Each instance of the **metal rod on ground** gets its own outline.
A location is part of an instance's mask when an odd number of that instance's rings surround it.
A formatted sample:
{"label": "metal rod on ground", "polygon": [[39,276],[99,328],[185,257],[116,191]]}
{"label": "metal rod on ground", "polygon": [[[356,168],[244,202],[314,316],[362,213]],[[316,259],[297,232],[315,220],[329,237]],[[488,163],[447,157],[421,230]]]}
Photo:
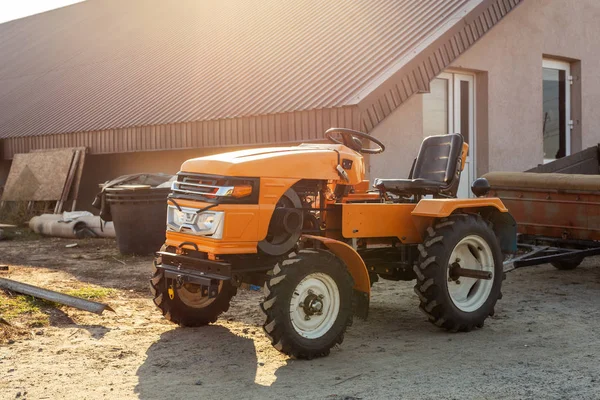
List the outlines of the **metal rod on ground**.
{"label": "metal rod on ground", "polygon": [[47,300],[101,315],[104,310],[114,311],[111,307],[105,304],[87,300],[34,286],[8,279],[0,278],[0,288],[1,288]]}

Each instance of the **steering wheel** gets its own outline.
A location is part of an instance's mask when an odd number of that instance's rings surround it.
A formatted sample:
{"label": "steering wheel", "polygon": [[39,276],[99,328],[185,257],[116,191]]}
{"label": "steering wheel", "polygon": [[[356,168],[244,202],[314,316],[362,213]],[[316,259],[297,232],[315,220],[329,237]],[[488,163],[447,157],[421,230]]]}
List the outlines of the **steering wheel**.
{"label": "steering wheel", "polygon": [[[326,138],[332,142],[338,144],[342,144],[360,153],[369,154],[377,154],[382,153],[385,149],[384,144],[374,137],[366,133],[346,128],[330,128],[325,133]],[[376,144],[378,148],[363,148],[361,139],[365,139]],[[335,134],[341,134],[341,141],[333,136]]]}

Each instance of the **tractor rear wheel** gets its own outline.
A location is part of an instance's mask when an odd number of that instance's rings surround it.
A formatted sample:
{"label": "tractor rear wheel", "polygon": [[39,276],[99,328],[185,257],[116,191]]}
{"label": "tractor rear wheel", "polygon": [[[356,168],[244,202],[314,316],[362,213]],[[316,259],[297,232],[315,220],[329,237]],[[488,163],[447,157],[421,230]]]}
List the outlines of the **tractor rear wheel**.
{"label": "tractor rear wheel", "polygon": [[160,263],[160,256],[154,263],[154,271],[150,281],[150,286],[155,305],[159,308],[166,319],[181,326],[192,327],[204,326],[215,322],[220,315],[228,310],[231,298],[236,294],[237,288],[228,281],[220,281],[218,292],[216,297],[210,298],[205,294],[202,293],[201,286],[188,283],[181,285],[177,285],[175,281],[164,276],[164,271],[156,267],[157,262]]}
{"label": "tractor rear wheel", "polygon": [[[461,214],[438,220],[433,226],[428,228],[425,240],[419,247],[420,254],[419,264],[413,268],[417,276],[415,291],[420,299],[420,308],[428,317],[430,321],[439,327],[452,331],[469,331],[476,327],[482,327],[487,317],[493,315],[496,302],[501,296],[501,287],[503,276],[502,254],[496,237],[493,231],[479,215],[467,215]],[[460,269],[475,270],[478,274],[489,275],[489,279],[460,276]]]}
{"label": "tractor rear wheel", "polygon": [[265,301],[260,305],[267,318],[263,326],[266,334],[275,348],[285,354],[300,358],[310,359],[328,355],[332,347],[342,343],[346,329],[352,324],[353,312],[353,280],[342,262],[330,252],[319,250],[307,250],[290,253],[287,259],[277,263],[265,285]]}

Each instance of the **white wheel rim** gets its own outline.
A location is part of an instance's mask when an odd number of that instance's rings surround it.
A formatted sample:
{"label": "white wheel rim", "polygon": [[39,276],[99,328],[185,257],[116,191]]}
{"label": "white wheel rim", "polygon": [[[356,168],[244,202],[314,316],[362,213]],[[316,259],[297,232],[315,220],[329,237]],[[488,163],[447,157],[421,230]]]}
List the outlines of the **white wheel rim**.
{"label": "white wheel rim", "polygon": [[[290,306],[290,318],[293,326],[297,333],[306,338],[311,339],[315,339],[323,336],[329,331],[335,322],[339,313],[340,307],[340,296],[338,287],[334,279],[328,275],[323,273],[314,273],[305,277],[296,287],[292,295]],[[320,307],[321,311],[317,311]]]}
{"label": "white wheel rim", "polygon": [[[494,278],[494,258],[490,247],[484,239],[476,235],[470,235],[465,237],[456,245],[451,254],[447,271],[448,292],[452,301],[457,308],[464,312],[473,312],[481,308],[488,298],[492,290]],[[451,279],[450,275],[451,267],[454,263],[458,263],[461,268],[479,270],[492,273],[492,279],[486,280],[480,279],[461,277],[456,280]]]}
{"label": "white wheel rim", "polygon": [[[202,296],[201,289],[201,285],[189,284],[183,284],[180,288],[176,289],[177,295],[182,302],[186,305],[193,308],[203,308],[209,305],[215,301],[216,297],[209,298],[207,292],[206,295]],[[219,282],[218,293],[222,290],[223,281]]]}

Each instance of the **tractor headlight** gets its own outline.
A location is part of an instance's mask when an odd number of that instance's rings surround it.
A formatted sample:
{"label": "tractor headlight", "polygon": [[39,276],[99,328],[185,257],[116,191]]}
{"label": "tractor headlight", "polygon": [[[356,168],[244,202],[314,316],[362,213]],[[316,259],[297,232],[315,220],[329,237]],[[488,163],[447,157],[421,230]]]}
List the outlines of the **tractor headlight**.
{"label": "tractor headlight", "polygon": [[197,219],[196,224],[201,230],[210,230],[213,228],[215,221],[215,213],[201,213],[203,214],[199,214]]}
{"label": "tractor headlight", "polygon": [[167,212],[167,229],[171,231],[211,237],[218,240],[222,238],[224,224],[224,212],[216,211],[207,211],[199,213],[197,209],[181,207],[181,210],[174,206],[169,205]]}
{"label": "tractor headlight", "polygon": [[[174,209],[172,213],[173,219],[172,217],[172,222],[177,225],[180,226],[184,224],[185,222],[186,216],[185,212]],[[171,211],[171,207],[169,207],[169,211]]]}

